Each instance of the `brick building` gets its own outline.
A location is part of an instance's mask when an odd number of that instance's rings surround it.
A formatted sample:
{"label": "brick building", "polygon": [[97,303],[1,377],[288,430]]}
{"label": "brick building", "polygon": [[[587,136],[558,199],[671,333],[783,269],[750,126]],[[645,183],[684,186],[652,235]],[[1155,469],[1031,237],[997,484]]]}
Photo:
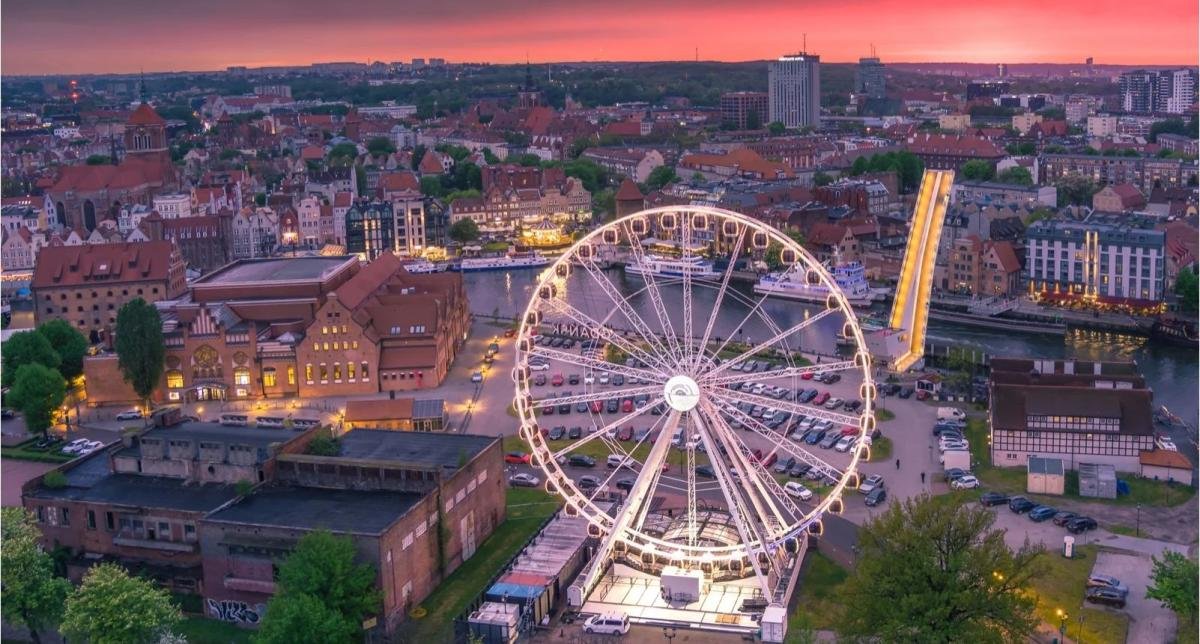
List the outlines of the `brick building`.
{"label": "brick building", "polygon": [[919,157],[925,165],[926,169],[936,169],[959,170],[964,163],[973,160],[985,160],[993,165],[1006,156],[1005,151],[989,140],[980,137],[926,133],[917,135],[909,139],[907,143],[908,151]]}
{"label": "brick building", "polygon": [[1040,183],[1046,184],[1053,183],[1068,175],[1079,175],[1089,179],[1098,185],[1132,183],[1146,195],[1156,188],[1188,187],[1197,178],[1197,162],[1180,159],[1165,159],[1142,157],[1115,157],[1078,154],[1056,154],[1043,154],[1039,161]]}
{"label": "brick building", "polygon": [[35,303],[35,319],[38,324],[54,319],[66,320],[86,335],[106,333],[115,325],[117,313],[124,304],[139,297],[149,303],[176,297],[185,291],[185,264],[177,249],[169,241],[152,242],[47,246],[38,252],[30,289]]}
{"label": "brick building", "polygon": [[722,123],[740,130],[760,128],[766,124],[769,110],[769,94],[764,92],[739,91],[722,94],[719,105]]}

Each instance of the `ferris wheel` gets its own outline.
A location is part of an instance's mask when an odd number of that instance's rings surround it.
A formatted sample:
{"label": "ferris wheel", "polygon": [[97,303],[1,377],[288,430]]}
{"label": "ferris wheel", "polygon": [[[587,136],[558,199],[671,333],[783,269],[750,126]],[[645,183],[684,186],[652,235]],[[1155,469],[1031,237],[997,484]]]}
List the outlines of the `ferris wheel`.
{"label": "ferris wheel", "polygon": [[[546,490],[564,497],[566,513],[586,519],[592,535],[603,539],[599,555],[654,574],[667,566],[702,571],[713,580],[757,576],[764,596],[772,597],[786,559],[810,533],[820,533],[824,513],[842,511],[842,493],[858,487],[857,464],[869,455],[875,421],[870,359],[853,310],[823,265],[793,240],[763,223],[726,210],[701,206],[674,206],[646,210],[611,221],[575,243],[539,276],[521,320],[517,339],[514,406],[533,465],[544,473]],[[738,284],[761,261],[822,289],[824,301],[809,306],[789,305],[799,321],[768,312],[767,299]],[[852,348],[840,357],[813,357],[812,339],[839,333]],[[806,390],[827,379],[853,411],[815,402]],[[837,450],[823,449],[809,439],[816,433],[838,437]]]}

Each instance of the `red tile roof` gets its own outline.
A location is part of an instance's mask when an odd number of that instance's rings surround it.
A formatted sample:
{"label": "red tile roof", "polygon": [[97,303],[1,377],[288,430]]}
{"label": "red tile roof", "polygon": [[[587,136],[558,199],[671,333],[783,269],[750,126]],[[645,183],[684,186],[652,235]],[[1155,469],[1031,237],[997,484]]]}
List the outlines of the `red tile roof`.
{"label": "red tile roof", "polygon": [[908,150],[916,154],[965,156],[983,158],[999,158],[1005,155],[1004,151],[989,140],[975,137],[925,133],[917,135],[908,141]]}
{"label": "red tile roof", "polygon": [[409,171],[387,172],[380,177],[378,186],[381,190],[389,192],[396,191],[412,190],[416,191],[420,191],[420,184],[415,174]]}
{"label": "red tile roof", "polygon": [[1190,470],[1192,466],[1189,460],[1177,451],[1160,449],[1151,451],[1147,450],[1143,450],[1139,452],[1139,461],[1141,465],[1183,469]]}
{"label": "red tile roof", "polygon": [[1018,259],[1015,250],[1010,241],[998,241],[989,243],[994,251],[1001,268],[1007,273],[1018,272],[1021,268],[1021,264]]}
{"label": "red tile roof", "polygon": [[39,252],[31,284],[34,289],[52,287],[76,286],[95,283],[168,280],[174,247],[170,241],[152,241],[138,243],[88,244],[77,246],[48,246]]}
{"label": "red tile roof", "polygon": [[615,195],[615,200],[620,201],[626,201],[643,200],[645,197],[635,182],[626,176]]}
{"label": "red tile roof", "polygon": [[138,107],[132,114],[129,119],[129,124],[134,125],[165,125],[166,121],[147,103],[141,103]]}

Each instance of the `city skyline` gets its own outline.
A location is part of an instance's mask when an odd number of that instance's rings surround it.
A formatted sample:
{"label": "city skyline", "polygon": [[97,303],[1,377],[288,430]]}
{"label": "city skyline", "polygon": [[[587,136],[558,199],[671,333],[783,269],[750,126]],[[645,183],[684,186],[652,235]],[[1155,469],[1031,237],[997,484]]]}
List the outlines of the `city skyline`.
{"label": "city skyline", "polygon": [[[49,5],[12,1],[3,7],[3,74],[24,75],[222,70],[229,66],[305,65],[322,61],[406,61],[416,57],[441,57],[451,61],[510,63],[537,61],[765,60],[806,47],[829,62],[854,62],[874,46],[885,62],[1078,63],[1093,55],[1101,65],[1193,65],[1199,51],[1193,28],[1198,18],[1197,4],[1174,0],[1162,2],[1155,13],[1132,13],[1120,2],[1095,2],[1047,15],[1043,3],[1021,0],[1001,9],[880,0],[867,0],[852,7],[822,0],[801,6],[774,1],[747,7],[723,0],[699,9],[673,1],[649,7],[621,0],[581,20],[576,7],[504,0],[486,5],[412,6],[368,0],[352,15],[326,16],[326,5],[315,2],[237,4],[223,0],[202,6],[174,5],[168,13],[140,0],[102,5],[69,1]],[[921,34],[926,25],[937,25],[938,42],[929,43]],[[763,25],[798,25],[763,33]]]}

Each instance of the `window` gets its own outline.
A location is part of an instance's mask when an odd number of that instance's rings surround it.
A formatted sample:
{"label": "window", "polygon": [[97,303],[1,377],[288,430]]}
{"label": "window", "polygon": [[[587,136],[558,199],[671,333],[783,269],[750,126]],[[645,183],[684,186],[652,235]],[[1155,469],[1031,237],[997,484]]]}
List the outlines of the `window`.
{"label": "window", "polygon": [[361,364],[362,380],[369,380],[369,370],[368,363],[364,361]]}
{"label": "window", "polygon": [[355,363],[351,362],[347,364],[347,377],[350,381],[355,379],[355,371],[356,367]]}
{"label": "window", "polygon": [[276,387],[276,370],[273,368],[266,368],[263,372],[263,383],[264,387]]}
{"label": "window", "polygon": [[95,514],[93,510],[87,510],[86,515],[86,526],[88,530],[96,530],[96,519]]}
{"label": "window", "polygon": [[61,509],[61,525],[65,527],[70,525],[70,521],[69,510],[66,506]]}
{"label": "window", "polygon": [[342,333],[344,334],[348,332],[348,326],[346,325],[342,325],[341,330]]}
{"label": "window", "polygon": [[310,384],[313,380],[313,365],[310,363],[306,363],[305,367],[306,381]]}
{"label": "window", "polygon": [[[289,385],[296,385],[296,372],[294,366],[289,365],[287,368],[287,380]],[[309,379],[311,380],[311,375]]]}
{"label": "window", "polygon": [[359,341],[355,340],[353,341],[352,342],[352,348],[354,349],[358,349],[358,342]]}
{"label": "window", "polygon": [[341,365],[336,361],[333,365],[333,377],[335,381],[340,381],[342,376]]}
{"label": "window", "polygon": [[319,368],[320,380],[324,382],[328,380],[328,369],[326,363],[320,363]]}
{"label": "window", "polygon": [[328,326],[322,326],[321,331],[322,335],[327,335],[329,332]]}
{"label": "window", "polygon": [[36,506],[36,518],[38,523],[45,523],[46,519],[45,518],[45,508],[42,506]]}
{"label": "window", "polygon": [[330,346],[329,342],[324,342],[323,345],[323,349],[324,351],[328,351],[330,350]]}
{"label": "window", "polygon": [[177,370],[167,371],[166,381],[167,379],[167,387],[173,389],[182,388],[184,384],[183,372]]}
{"label": "window", "polygon": [[238,368],[234,370],[234,381],[236,385],[250,385],[250,373],[248,368]]}
{"label": "window", "polygon": [[105,512],[106,525],[106,529],[111,532],[115,529],[114,514],[111,512]]}

